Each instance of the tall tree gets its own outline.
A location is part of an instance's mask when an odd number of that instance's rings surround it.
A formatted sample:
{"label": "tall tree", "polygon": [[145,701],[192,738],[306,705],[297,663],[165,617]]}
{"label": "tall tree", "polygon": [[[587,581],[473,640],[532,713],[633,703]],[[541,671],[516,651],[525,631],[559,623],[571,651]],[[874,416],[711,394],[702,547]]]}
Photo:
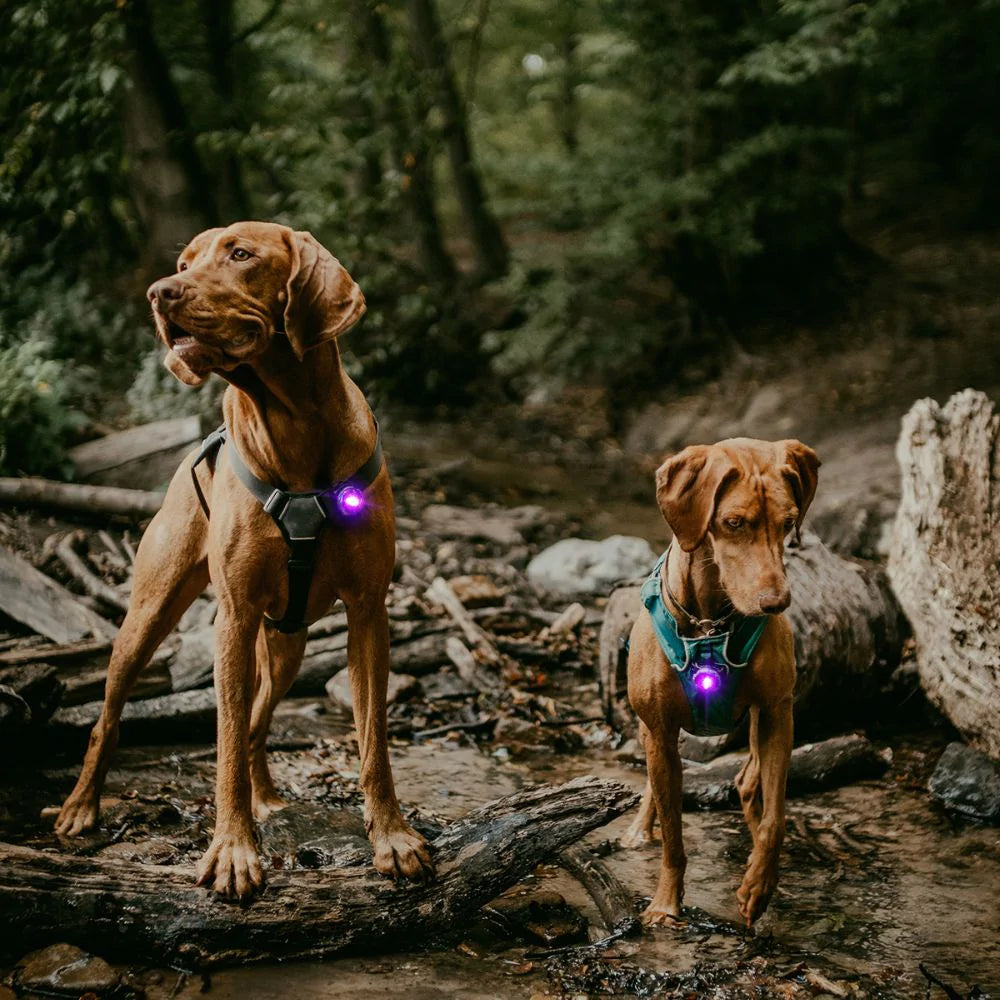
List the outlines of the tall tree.
{"label": "tall tree", "polygon": [[474,157],[467,127],[465,109],[455,83],[448,46],[442,34],[434,0],[408,0],[412,45],[417,62],[431,86],[434,102],[442,120],[442,130],[460,209],[475,252],[477,276],[483,279],[498,277],[507,271],[508,250],[498,223],[488,207]]}

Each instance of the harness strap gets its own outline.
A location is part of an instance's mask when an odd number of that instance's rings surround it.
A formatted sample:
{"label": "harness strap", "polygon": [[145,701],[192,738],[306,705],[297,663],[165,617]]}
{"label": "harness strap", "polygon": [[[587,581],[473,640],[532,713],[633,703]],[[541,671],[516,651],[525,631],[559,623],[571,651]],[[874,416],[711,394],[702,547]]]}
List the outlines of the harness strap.
{"label": "harness strap", "polygon": [[[328,522],[341,520],[334,505],[339,491],[349,485],[364,489],[373,483],[382,468],[383,460],[380,429],[376,420],[376,442],[372,453],[363,465],[348,479],[321,490],[294,492],[273,487],[250,471],[235,445],[230,448],[230,463],[238,479],[259,502],[278,527],[289,549],[288,568],[288,601],[284,615],[278,620],[265,616],[265,624],[284,633],[295,633],[306,627],[305,618],[312,579],[321,535]],[[201,504],[207,516],[209,511],[194,471],[198,464],[216,453],[227,440],[228,430],[224,424],[205,439],[192,465],[192,474]]]}

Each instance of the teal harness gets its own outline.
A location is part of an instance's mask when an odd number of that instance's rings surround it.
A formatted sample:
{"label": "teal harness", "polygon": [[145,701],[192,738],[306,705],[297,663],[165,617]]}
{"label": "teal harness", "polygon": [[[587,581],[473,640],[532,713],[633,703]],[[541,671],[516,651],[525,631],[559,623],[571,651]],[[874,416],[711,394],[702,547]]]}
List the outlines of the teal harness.
{"label": "teal harness", "polygon": [[689,731],[696,736],[722,735],[730,732],[743,719],[733,719],[735,702],[743,680],[743,672],[767,625],[767,616],[744,617],[737,615],[732,617],[728,631],[692,638],[679,635],[676,619],[666,606],[662,595],[661,571],[669,549],[659,559],[641,591],[642,601],[650,615],[656,637],[668,661],[678,676],[689,705],[693,722]]}

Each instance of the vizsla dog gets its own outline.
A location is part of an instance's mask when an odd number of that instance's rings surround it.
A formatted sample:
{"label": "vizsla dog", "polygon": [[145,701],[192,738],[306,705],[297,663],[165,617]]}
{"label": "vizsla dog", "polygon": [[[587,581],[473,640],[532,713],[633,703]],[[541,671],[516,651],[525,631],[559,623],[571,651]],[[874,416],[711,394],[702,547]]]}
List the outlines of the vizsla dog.
{"label": "vizsla dog", "polygon": [[[166,367],[183,382],[196,386],[215,371],[230,383],[222,403],[229,437],[209,462],[187,457],[174,476],[160,510],[147,529],[137,553],[132,600],[111,655],[103,712],[92,732],[81,775],[56,820],[56,832],[70,837],[96,825],[101,788],[117,741],[119,717],[133,681],[190,604],[211,580],[217,595],[215,682],[218,705],[217,813],[213,841],[197,867],[197,881],[224,895],[242,897],[263,884],[254,823],[283,806],[268,771],[265,746],[272,713],[299,670],[306,640],[305,625],[326,613],[338,597],[345,603],[349,624],[348,659],[360,756],[360,780],[376,870],[392,876],[422,877],[433,870],[425,842],[403,819],[395,793],[385,737],[389,644],[385,599],[394,563],[394,519],[391,486],[379,451],[377,424],[362,394],[342,368],[337,340],[365,312],[364,296],[349,274],[311,235],[274,224],[245,222],[199,234],[180,255],[177,273],[155,282],[148,291],[158,336],[168,348]],[[302,599],[301,619],[288,626],[291,541],[246,482],[288,491],[313,491],[346,481],[367,463],[371,474],[350,503],[363,511],[349,523],[338,522],[306,498],[307,513],[325,522]]]}
{"label": "vizsla dog", "polygon": [[622,842],[631,847],[652,840],[654,818],[659,818],[663,856],[657,889],[642,918],[647,925],[672,924],[680,919],[686,858],[681,837],[682,768],[677,746],[680,727],[697,734],[733,728],[748,711],[750,720],[750,755],[735,782],[754,844],[737,897],[741,914],[749,927],[763,914],[775,889],[785,825],[785,783],[793,736],[794,644],[789,624],[782,613],[791,603],[783,557],[786,535],[798,530],[816,491],[819,461],[814,451],[796,440],[773,442],[733,438],[710,446],[690,446],[664,463],[656,473],[657,501],[675,539],[643,589],[645,607],[631,631],[628,667],[628,696],[640,720],[640,735],[647,753],[648,779],[639,814]]}

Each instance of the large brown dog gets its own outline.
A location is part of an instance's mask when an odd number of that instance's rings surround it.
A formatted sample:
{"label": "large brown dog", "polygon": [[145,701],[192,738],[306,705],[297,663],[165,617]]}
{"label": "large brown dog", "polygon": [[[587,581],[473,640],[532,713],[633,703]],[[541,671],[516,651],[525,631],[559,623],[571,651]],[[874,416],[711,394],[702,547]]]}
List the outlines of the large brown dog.
{"label": "large brown dog", "polygon": [[[364,296],[343,267],[309,235],[274,224],[245,222],[199,234],[180,255],[177,274],[155,282],[148,291],[158,335],[169,349],[165,364],[182,382],[197,385],[215,371],[230,383],[222,403],[230,438],[214,464],[183,461],[137,551],[132,601],[111,655],[103,713],[93,729],[79,781],[56,819],[57,833],[72,836],[96,825],[100,793],[117,739],[120,713],[135,678],[186,609],[211,579],[217,595],[215,681],[218,703],[217,815],[213,841],[197,867],[197,882],[240,898],[264,883],[253,823],[283,805],[269,776],[265,744],[273,710],[299,670],[306,639],[305,629],[287,635],[264,625],[264,616],[280,619],[288,601],[288,548],[273,520],[235,475],[229,456],[234,446],[255,476],[287,491],[306,491],[344,481],[372,455],[378,431],[364,396],[342,368],[336,338],[364,314]],[[385,599],[394,563],[394,513],[389,477],[383,466],[368,490],[368,510],[362,524],[341,531],[333,524],[322,534],[305,620],[312,623],[340,597],[346,607],[349,627],[348,658],[360,755],[360,780],[376,870],[389,875],[420,876],[433,870],[425,842],[402,818],[394,789],[386,742],[386,692],[390,662]],[[193,480],[195,476],[211,516],[206,515]]]}
{"label": "large brown dog", "polygon": [[[691,446],[665,462],[656,474],[657,502],[675,537],[661,574],[663,593],[672,593],[687,616],[667,603],[682,636],[700,634],[691,619],[728,621],[732,615],[771,616],[745,669],[734,707],[733,724],[749,709],[751,752],[736,782],[754,845],[738,895],[740,912],[749,927],[765,910],[777,883],[779,856],[785,830],[785,782],[793,735],[792,703],[795,680],[794,646],[790,628],[782,613],[790,603],[784,563],[785,536],[798,529],[815,494],[819,461],[814,451],[797,441],[769,442],[734,438],[711,446]],[[629,698],[637,714],[647,757],[648,781],[637,818],[622,841],[629,847],[653,840],[653,819],[659,817],[663,851],[658,887],[642,918],[647,925],[668,924],[680,919],[686,861],[681,834],[682,769],[678,748],[679,728],[692,729],[692,713],[678,677],[657,640],[650,615],[643,611],[632,629],[628,669]]]}

